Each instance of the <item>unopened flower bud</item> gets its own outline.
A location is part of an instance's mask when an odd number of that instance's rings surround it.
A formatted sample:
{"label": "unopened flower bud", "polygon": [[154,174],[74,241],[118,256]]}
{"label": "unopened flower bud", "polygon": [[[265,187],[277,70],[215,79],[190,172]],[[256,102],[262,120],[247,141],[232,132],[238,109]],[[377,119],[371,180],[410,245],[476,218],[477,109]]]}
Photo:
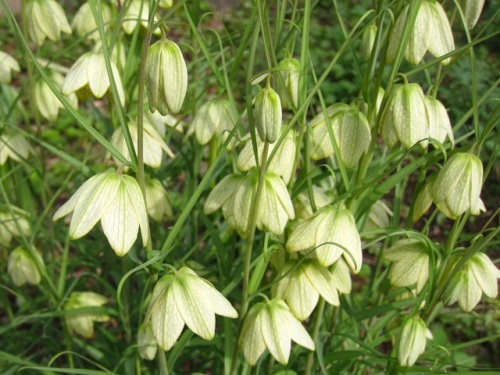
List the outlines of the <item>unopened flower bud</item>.
{"label": "unopened flower bud", "polygon": [[278,63],[279,74],[282,76],[283,84],[280,79],[276,79],[277,83],[276,82],[277,91],[281,100],[282,108],[285,109],[292,109],[298,107],[298,90],[300,66],[300,62],[296,59],[292,58],[287,58]]}
{"label": "unopened flower bud", "polygon": [[406,320],[403,324],[401,334],[398,345],[398,361],[401,366],[409,367],[413,365],[421,354],[425,351],[426,341],[426,335],[427,331],[425,322],[417,315]]}
{"label": "unopened flower bud", "polygon": [[377,28],[376,24],[373,23],[368,26],[367,26],[363,32],[362,36],[361,53],[363,57],[365,60],[369,60],[373,47],[375,40],[375,39],[377,32]]}
{"label": "unopened flower bud", "polygon": [[425,102],[427,109],[429,117],[429,136],[437,140],[442,144],[448,138],[453,147],[454,143],[454,137],[453,132],[448,114],[443,104],[437,99],[431,96],[426,95],[425,98]]}
{"label": "unopened flower bud", "polygon": [[25,138],[20,134],[15,134],[8,132],[10,133],[5,133],[0,136],[0,166],[4,164],[9,158],[14,161],[21,162],[24,160],[28,159],[30,154],[34,154],[34,150]]}
{"label": "unopened flower bud", "polygon": [[449,159],[439,173],[433,185],[432,192],[433,200],[439,210],[449,218],[454,219],[469,210],[471,214],[477,215],[485,209],[484,204],[480,198],[480,194],[483,181],[483,168],[481,160],[471,153],[457,153]]}
{"label": "unopened flower bud", "polygon": [[162,39],[149,47],[146,70],[146,80],[148,95],[149,105],[151,112],[158,110],[159,114],[165,115],[169,113],[174,114],[179,112],[181,108],[186,94],[188,77],[186,65],[181,51],[177,44],[168,40]]}
{"label": "unopened flower bud", "polygon": [[259,92],[255,97],[254,114],[255,123],[260,139],[264,142],[274,143],[278,139],[282,123],[282,114],[281,101],[279,96],[271,87],[266,87]]}
{"label": "unopened flower bud", "polygon": [[421,216],[425,214],[432,204],[433,200],[432,199],[432,187],[436,177],[436,174],[432,174],[426,181],[424,186],[420,190],[415,201],[414,205],[413,216],[412,215],[413,221],[417,221]]}
{"label": "unopened flower bud", "polygon": [[429,122],[427,109],[423,92],[420,86],[415,83],[395,84],[381,118],[382,135],[387,146],[392,149],[398,141],[407,149],[420,142],[423,148],[427,146],[427,141],[422,141],[429,137]]}

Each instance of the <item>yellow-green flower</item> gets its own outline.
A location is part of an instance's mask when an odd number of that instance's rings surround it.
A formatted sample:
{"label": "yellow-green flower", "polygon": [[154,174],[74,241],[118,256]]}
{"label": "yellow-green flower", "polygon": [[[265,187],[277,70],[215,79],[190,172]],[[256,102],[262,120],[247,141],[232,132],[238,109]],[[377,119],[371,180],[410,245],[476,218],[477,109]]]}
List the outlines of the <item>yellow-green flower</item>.
{"label": "yellow-green flower", "polygon": [[275,143],[280,134],[282,122],[282,114],[281,101],[279,95],[270,87],[268,86],[261,90],[256,96],[254,100],[254,119],[258,134],[262,142]]}
{"label": "yellow-green flower", "polygon": [[467,153],[455,153],[446,163],[439,173],[433,184],[432,193],[433,200],[439,210],[449,218],[454,219],[467,211],[477,216],[481,211],[485,211],[484,204],[480,198],[480,194],[483,181],[483,168],[481,160],[473,154]]}
{"label": "yellow-green flower", "polygon": [[426,343],[426,337],[427,329],[424,321],[417,315],[406,320],[403,324],[398,343],[398,361],[401,366],[409,367],[413,365],[421,354],[425,351]]}
{"label": "yellow-green flower", "polygon": [[169,40],[163,39],[149,46],[146,70],[146,81],[148,96],[149,107],[151,112],[158,110],[162,115],[179,113],[186,94],[188,77],[186,64],[181,51],[177,44]]}
{"label": "yellow-green flower", "polygon": [[69,333],[73,334],[77,333],[85,338],[92,338],[94,331],[93,326],[93,322],[107,322],[110,318],[107,314],[99,313],[92,313],[88,312],[82,313],[73,312],[72,310],[76,310],[84,308],[95,307],[99,307],[107,303],[107,298],[99,294],[92,292],[72,292],[64,305],[64,311],[68,313],[64,317]]}
{"label": "yellow-green flower", "polygon": [[4,246],[9,246],[11,242],[14,237],[26,236],[30,234],[30,227],[29,223],[27,219],[29,215],[26,211],[11,205],[8,209],[4,209],[0,210],[0,244]]}
{"label": "yellow-green flower", "polygon": [[445,142],[446,138],[448,138],[452,146],[454,146],[454,137],[453,132],[447,111],[443,104],[437,99],[431,96],[427,95],[425,97],[425,102],[429,118],[429,136],[437,140],[441,143]]}
{"label": "yellow-green flower", "polygon": [[[483,293],[490,298],[496,298],[498,294],[498,290],[497,279],[500,278],[500,271],[484,253],[476,253],[466,262],[462,268],[453,274],[446,290],[443,295],[444,302],[448,305],[458,302],[458,304],[464,311],[468,312],[472,310],[479,302]],[[457,255],[452,258],[447,266],[448,274],[453,271],[456,265],[460,262],[461,256]]]}
{"label": "yellow-green flower", "polygon": [[[146,29],[148,25],[149,13],[149,2],[142,0],[132,0],[123,5],[127,7],[126,12],[122,23],[122,27],[126,34],[132,34],[136,27],[140,26],[145,29]],[[154,30],[154,35],[159,35],[161,32],[159,28]],[[159,21],[157,16],[155,14],[154,19],[155,24]]]}
{"label": "yellow-green flower", "polygon": [[467,27],[471,29],[475,26],[481,14],[483,7],[485,3],[485,0],[460,0],[458,1],[463,11]]}
{"label": "yellow-green flower", "polygon": [[286,245],[288,252],[301,252],[317,258],[320,264],[326,267],[333,265],[342,255],[352,270],[356,273],[361,269],[362,259],[361,242],[359,234],[357,230],[353,214],[341,205],[335,205],[329,206],[317,211],[313,216],[299,223],[292,232],[289,237]]}
{"label": "yellow-green flower", "polygon": [[70,225],[70,235],[72,239],[77,239],[85,235],[100,221],[104,232],[111,246],[118,256],[126,255],[136,240],[140,227],[143,246],[147,244],[149,237],[149,228],[145,203],[140,187],[135,178],[109,170],[92,177],[82,185],[70,199],[54,215],[53,220],[56,220],[73,212]]}
{"label": "yellow-green flower", "polygon": [[328,270],[322,266],[314,259],[303,259],[299,260],[289,261],[285,266],[280,276],[281,277],[276,290],[275,297],[285,301],[296,318],[302,321],[308,318],[316,306],[320,295],[330,304],[335,306],[339,306],[339,299],[337,290],[333,285],[332,277]]}
{"label": "yellow-green flower", "polygon": [[16,286],[21,286],[27,283],[34,285],[40,284],[41,276],[37,264],[41,267],[44,267],[44,263],[42,258],[39,253],[35,250],[31,253],[23,247],[18,247],[10,253],[8,263],[8,272],[12,278],[13,282]]}
{"label": "yellow-green flower", "polygon": [[[39,113],[45,118],[51,121],[55,121],[59,115],[59,110],[64,108],[64,106],[54,94],[44,79],[40,78],[35,83],[33,94],[34,103]],[[53,72],[48,75],[52,81],[59,90],[62,86],[65,78],[60,74],[56,72]],[[67,96],[68,101],[76,108],[78,104],[78,100],[76,94],[72,93]]]}
{"label": "yellow-green flower", "polygon": [[369,60],[373,47],[378,29],[376,23],[372,23],[366,27],[363,32],[362,36],[361,53],[363,57],[365,60]]}
{"label": "yellow-green flower", "polygon": [[311,338],[303,326],[292,314],[286,303],[282,299],[275,298],[264,302],[257,303],[251,307],[246,317],[242,327],[239,342],[242,352],[247,362],[252,366],[256,364],[258,360],[267,348],[273,357],[280,363],[284,365],[288,363],[291,347],[291,340],[310,350],[315,350],[315,345]]}
{"label": "yellow-green flower", "polygon": [[53,0],[26,0],[26,17],[28,28],[28,33],[31,39],[40,47],[47,38],[55,42],[59,41],[61,37],[61,32],[71,34],[71,28],[67,20],[63,7],[57,2]]}
{"label": "yellow-green flower", "polygon": [[191,127],[195,132],[198,142],[202,145],[206,144],[215,136],[220,137],[223,133],[232,131],[237,121],[237,117],[228,100],[213,99],[201,105],[193,120]]}
{"label": "yellow-green flower", "polygon": [[289,57],[280,61],[277,67],[282,78],[283,84],[278,78],[276,81],[277,92],[279,95],[283,109],[292,109],[298,107],[299,80],[300,66],[300,62],[296,59]]}
{"label": "yellow-green flower", "polygon": [[[77,36],[86,38],[94,40],[99,40],[100,38],[99,32],[97,29],[97,24],[95,20],[90,6],[88,2],[85,2],[79,9],[75,15],[71,24],[71,26]],[[100,2],[99,12],[101,13],[102,17],[104,30],[107,31],[109,28],[109,23],[112,18],[111,8],[107,4]]]}
{"label": "yellow-green flower", "polygon": [[145,185],[145,191],[146,199],[147,211],[150,217],[157,221],[161,221],[164,217],[169,218],[173,218],[173,213],[171,205],[168,196],[167,192],[160,181],[156,179],[147,179]]}
{"label": "yellow-green flower", "polygon": [[17,61],[10,55],[0,50],[0,83],[9,83],[11,80],[12,71],[17,73],[20,72],[20,67]]}
{"label": "yellow-green flower", "polygon": [[225,297],[214,288],[212,284],[197,275],[190,268],[184,267],[179,270],[161,278],[155,285],[149,305],[146,322],[151,319],[153,333],[159,346],[165,351],[170,350],[180,336],[185,325],[195,333],[206,340],[212,340],[215,334],[215,314],[236,319],[238,314]]}
{"label": "yellow-green flower", "polygon": [[5,133],[0,136],[0,166],[5,164],[8,158],[18,162],[26,161],[30,154],[34,154],[34,150],[31,146],[22,135],[18,134],[9,133]]}

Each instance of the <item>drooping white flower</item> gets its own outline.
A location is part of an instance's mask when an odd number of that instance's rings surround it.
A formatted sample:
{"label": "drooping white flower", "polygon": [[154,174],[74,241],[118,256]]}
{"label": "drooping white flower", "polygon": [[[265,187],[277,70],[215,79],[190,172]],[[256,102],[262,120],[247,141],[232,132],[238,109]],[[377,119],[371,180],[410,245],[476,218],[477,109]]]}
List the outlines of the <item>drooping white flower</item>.
{"label": "drooping white flower", "polygon": [[425,97],[425,103],[427,108],[429,119],[429,136],[437,140],[441,143],[445,142],[446,138],[448,138],[452,146],[454,146],[454,137],[453,132],[448,114],[443,104],[437,99],[431,96],[427,95]]}
{"label": "drooping white flower", "polygon": [[[71,26],[77,36],[86,38],[99,41],[100,37],[96,21],[94,17],[89,3],[85,2],[78,10],[73,19]],[[107,31],[109,28],[109,23],[112,18],[111,8],[105,3],[101,2],[100,4],[99,11],[102,16],[104,30]]]}
{"label": "drooping white flower", "polygon": [[145,190],[147,210],[148,214],[156,221],[161,221],[164,217],[169,218],[173,217],[173,212],[168,196],[167,192],[160,181],[156,179],[147,179],[145,185]]}
{"label": "drooping white flower", "polygon": [[5,133],[0,136],[0,166],[5,164],[5,163],[9,158],[14,161],[21,162],[27,160],[30,154],[34,154],[34,150],[31,146],[22,135],[18,134],[9,133]]}
{"label": "drooping white flower", "polygon": [[[468,260],[460,270],[451,276],[450,282],[443,295],[444,301],[448,306],[458,301],[458,305],[466,312],[471,311],[479,302],[483,293],[490,298],[496,298],[498,294],[498,290],[497,279],[500,278],[500,271],[493,263],[485,253],[476,253]],[[451,272],[460,261],[461,256],[459,255],[451,259],[447,268]]]}
{"label": "drooping white flower", "polygon": [[476,24],[481,14],[483,7],[485,3],[485,0],[459,0],[458,3],[460,4],[465,16],[466,24],[469,29],[472,29]]}
{"label": "drooping white flower", "polygon": [[71,334],[77,333],[85,338],[92,338],[94,331],[93,326],[93,322],[107,322],[110,318],[107,314],[99,313],[92,313],[88,312],[82,313],[77,313],[70,311],[73,310],[91,307],[99,307],[107,303],[107,298],[97,293],[91,292],[72,292],[65,303],[63,308],[67,313],[64,318],[69,332]]}
{"label": "drooping white flower", "polygon": [[206,340],[213,339],[215,332],[215,314],[236,319],[238,314],[225,297],[219,292],[206,280],[200,277],[188,267],[184,267],[174,273],[169,274],[161,278],[156,284],[153,291],[146,318],[146,322],[151,321],[153,333],[159,346],[165,351],[170,350],[180,336],[185,325],[195,333]]}
{"label": "drooping white flower", "polygon": [[0,245],[9,246],[11,242],[14,237],[26,236],[30,234],[30,227],[29,223],[27,219],[29,215],[26,211],[11,205],[8,209],[4,209],[0,210]]}
{"label": "drooping white flower", "polygon": [[59,3],[54,0],[26,0],[26,16],[28,28],[28,33],[31,39],[40,47],[47,38],[55,42],[59,41],[61,37],[61,32],[71,34],[71,28],[67,20],[64,9]]}
{"label": "drooping white flower", "polygon": [[478,215],[482,211],[486,211],[480,196],[483,180],[483,168],[481,160],[473,154],[460,152],[453,155],[446,163],[439,173],[432,186],[432,193],[433,200],[439,210],[449,218],[454,219],[467,211],[474,215]]}
{"label": "drooping white flower", "polygon": [[9,83],[11,80],[12,71],[17,73],[20,72],[20,67],[17,61],[10,55],[0,50],[0,83]]}
{"label": "drooping white flower", "polygon": [[[36,108],[43,117],[51,121],[55,121],[59,115],[59,110],[64,108],[64,106],[52,91],[44,79],[40,78],[35,83],[33,93],[33,97]],[[61,88],[65,78],[60,74],[56,72],[51,72],[49,76],[51,80],[57,88]],[[67,96],[68,101],[76,108],[78,104],[78,100],[75,93],[72,93]]]}
{"label": "drooping white flower", "polygon": [[[128,6],[122,23],[122,27],[126,34],[132,34],[136,27],[140,26],[146,29],[148,25],[149,13],[149,2],[141,0],[132,0],[127,2],[126,6]],[[154,35],[159,35],[161,32],[159,28],[154,30]],[[157,16],[155,14],[154,19],[154,23],[157,23],[159,21]]]}
{"label": "drooping white flower", "polygon": [[398,361],[401,366],[409,367],[413,365],[421,354],[425,351],[426,343],[426,336],[427,330],[425,322],[417,315],[406,320],[403,324],[398,343]]}
{"label": "drooping white flower", "polygon": [[43,259],[37,250],[30,252],[23,247],[18,247],[10,253],[8,263],[8,272],[16,286],[21,286],[27,283],[34,285],[40,284],[41,279],[41,275],[39,270],[37,264],[41,267],[44,267]]}
{"label": "drooping white flower", "polygon": [[155,338],[153,332],[151,322],[147,322],[149,323],[143,324],[139,327],[137,340],[138,342],[138,346],[140,357],[151,361],[156,357],[157,351],[158,346]]}
{"label": "drooping white flower", "polygon": [[277,92],[279,95],[283,109],[292,109],[298,107],[299,82],[300,66],[300,62],[296,59],[289,57],[280,61],[277,67],[282,78],[283,82],[283,85],[279,79],[276,80]]}
{"label": "drooping white flower", "polygon": [[327,267],[335,263],[342,255],[352,270],[356,273],[360,271],[362,262],[361,240],[356,226],[353,214],[341,205],[329,206],[317,211],[313,216],[299,223],[289,236],[286,247],[289,252],[296,252],[300,251],[318,259],[320,264]]}
{"label": "drooping white flower", "polygon": [[77,239],[85,235],[100,221],[104,232],[111,246],[118,256],[122,256],[128,253],[136,239],[140,227],[143,246],[147,244],[149,237],[149,228],[145,203],[139,184],[133,177],[117,173],[112,169],[92,177],[81,186],[76,192],[53,216],[54,221],[73,212],[70,225],[70,235],[72,239]]}
{"label": "drooping white flower", "polygon": [[221,137],[223,133],[232,131],[237,121],[237,117],[228,100],[213,99],[202,104],[195,116],[192,123],[191,128],[195,133],[198,141],[201,145],[207,144],[214,136]]}
{"label": "drooping white flower", "polygon": [[267,347],[273,357],[280,363],[284,365],[288,363],[291,347],[292,340],[302,346],[310,350],[315,350],[315,345],[311,338],[303,326],[292,314],[286,303],[282,299],[274,298],[274,299],[257,303],[251,307],[246,317],[242,327],[239,342],[242,352],[247,362],[251,365],[254,366]]}

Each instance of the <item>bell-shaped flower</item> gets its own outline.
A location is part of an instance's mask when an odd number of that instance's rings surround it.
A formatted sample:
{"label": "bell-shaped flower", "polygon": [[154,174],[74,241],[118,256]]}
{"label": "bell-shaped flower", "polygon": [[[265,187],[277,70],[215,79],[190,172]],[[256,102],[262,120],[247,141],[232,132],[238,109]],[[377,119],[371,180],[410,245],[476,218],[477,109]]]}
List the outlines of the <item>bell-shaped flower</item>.
{"label": "bell-shaped flower", "polygon": [[275,143],[280,134],[282,122],[282,110],[280,97],[276,91],[274,91],[269,85],[263,89],[255,96],[254,103],[254,121],[259,136],[262,142]]}
{"label": "bell-shaped flower", "polygon": [[300,251],[313,257],[317,258],[320,264],[326,267],[330,266],[343,256],[350,267],[355,273],[360,272],[362,261],[361,241],[353,215],[350,211],[339,204],[339,205],[328,206],[318,211],[311,217],[299,223],[294,229],[290,235],[287,242],[286,247],[289,252],[296,252]]}
{"label": "bell-shaped flower", "polygon": [[407,149],[420,142],[423,148],[427,146],[427,141],[422,141],[429,137],[429,117],[424,95],[420,86],[415,83],[406,83],[404,84],[395,84],[392,89],[390,96],[381,118],[381,132],[384,140],[387,146],[392,149],[398,141]]}
{"label": "bell-shaped flower", "polygon": [[337,290],[339,294],[350,294],[352,287],[352,282],[350,273],[350,269],[348,265],[343,258],[339,258],[330,268],[331,282],[331,286]]}
{"label": "bell-shaped flower", "polygon": [[[71,26],[77,36],[89,39],[96,40],[96,41],[100,39],[100,37],[96,21],[94,17],[89,3],[85,2],[78,10],[73,19]],[[99,12],[101,12],[103,23],[104,30],[107,31],[109,28],[109,23],[112,18],[111,8],[106,3],[100,2]]]}
{"label": "bell-shaped flower", "polygon": [[84,236],[100,221],[104,232],[111,246],[118,256],[126,255],[136,240],[140,227],[143,246],[147,244],[149,237],[149,228],[145,203],[140,187],[135,178],[122,174],[118,174],[112,169],[92,177],[81,186],[76,192],[53,216],[54,221],[73,212],[70,225],[70,238],[77,239]]}
{"label": "bell-shaped flower", "polygon": [[162,137],[166,135],[167,129],[171,129],[176,131],[180,133],[184,133],[184,122],[169,114],[165,115],[165,116],[156,111],[157,112],[144,111],[144,121],[149,123],[155,127],[155,128]]}
{"label": "bell-shaped flower", "polygon": [[10,83],[12,74],[12,71],[16,73],[20,72],[20,67],[17,61],[10,55],[0,50],[0,83]]}
{"label": "bell-shaped flower", "polygon": [[[439,57],[453,51],[455,47],[451,28],[445,12],[440,3],[434,0],[423,0],[418,11],[414,26],[410,33],[408,43],[404,52],[404,58],[413,64],[418,64],[427,51],[436,57]],[[394,61],[401,39],[404,34],[404,30],[407,25],[407,18],[409,15],[410,3],[403,10],[397,19],[390,36],[387,52],[387,62],[391,63]],[[451,59],[447,58],[441,62],[447,65]]]}
{"label": "bell-shaped flower", "polygon": [[138,344],[139,354],[141,358],[152,361],[156,356],[158,347],[155,336],[154,336],[152,327],[151,322],[147,322],[149,323],[143,324],[139,327],[137,340]]}
{"label": "bell-shaped flower", "polygon": [[393,262],[389,274],[389,278],[391,285],[398,287],[410,287],[416,285],[416,292],[420,293],[429,278],[429,250],[425,244],[418,240],[414,239],[403,239],[398,241],[389,249],[383,252],[383,258]]}
{"label": "bell-shaped flower", "polygon": [[[331,110],[330,121],[333,133],[339,149],[340,155],[337,155],[348,169],[357,165],[363,153],[367,152],[371,138],[370,126],[365,116],[358,108],[341,103],[334,105]],[[334,149],[328,128],[326,122],[323,117],[323,121],[319,121],[318,124],[311,124],[312,128],[312,135],[311,158],[315,160],[326,158],[334,153]]]}
{"label": "bell-shaped flower", "polygon": [[159,7],[166,8],[171,8],[173,5],[173,0],[160,0],[159,3]]}
{"label": "bell-shaped flower", "polygon": [[427,330],[425,322],[417,315],[406,320],[403,324],[400,336],[398,342],[398,363],[402,366],[409,367],[413,365],[421,354],[425,351]]}
{"label": "bell-shaped flower", "polygon": [[[104,54],[101,52],[93,52],[91,51],[84,54],[75,62],[66,76],[61,90],[63,94],[68,96],[72,93],[78,93],[82,90],[88,87],[94,96],[98,99],[102,98],[106,94],[111,92],[110,87],[110,81],[106,67]],[[123,106],[125,102],[125,95],[118,70],[115,63],[111,60],[110,63],[112,72],[117,88],[120,101]]]}
{"label": "bell-shaped flower", "polygon": [[173,213],[171,205],[168,196],[167,192],[160,181],[156,179],[147,179],[145,185],[146,206],[148,215],[158,222],[162,220],[164,217],[169,218],[173,218]]}
{"label": "bell-shaped flower", "polygon": [[26,236],[30,234],[30,227],[29,223],[27,219],[29,215],[26,211],[11,205],[8,209],[4,209],[0,210],[0,245],[9,246],[13,238],[16,237]]}
{"label": "bell-shaped flower", "polygon": [[[149,2],[142,0],[131,0],[122,6],[127,6],[122,27],[126,34],[131,35],[137,26],[141,26],[142,28],[146,29],[148,25],[149,13]],[[159,28],[154,30],[154,35],[159,35],[161,32]],[[157,23],[159,20],[155,14],[154,19],[154,23]]]}
{"label": "bell-shaped flower", "polygon": [[471,153],[455,153],[446,163],[439,173],[433,184],[432,193],[433,200],[439,210],[449,218],[455,219],[462,214],[468,211],[472,214],[476,215],[485,210],[484,204],[480,198],[480,194],[483,181],[483,168],[481,160]]}
{"label": "bell-shaped flower", "polygon": [[254,198],[258,185],[258,169],[252,168],[247,175],[234,174],[227,176],[219,182],[209,195],[204,207],[205,214],[209,214],[221,208],[224,217],[227,221],[229,226],[237,231],[242,238],[246,238],[250,232],[250,222],[253,209],[257,211],[256,225],[259,230],[265,230],[278,235],[282,234],[289,219],[294,219],[294,209],[289,194],[282,179],[273,172],[267,171],[264,180],[260,200],[254,207]]}
{"label": "bell-shaped flower", "polygon": [[285,301],[296,318],[302,321],[308,318],[316,306],[320,295],[330,304],[336,306],[340,305],[337,290],[333,285],[332,278],[327,269],[322,266],[315,259],[301,259],[290,261],[286,264],[280,276],[281,277],[276,290],[275,297]]}
{"label": "bell-shaped flower", "polygon": [[280,61],[277,67],[282,78],[283,83],[278,79],[276,79],[276,90],[279,95],[283,109],[292,109],[298,107],[299,79],[300,69],[300,62],[296,59],[289,57]]}
{"label": "bell-shaped flower", "polygon": [[[74,335],[76,333],[86,338],[92,338],[94,331],[93,322],[106,322],[111,318],[106,314],[101,312],[97,313],[88,312],[89,308],[102,306],[108,302],[107,298],[102,295],[92,292],[72,292],[64,305],[63,310],[67,313],[64,318],[67,327],[70,334]],[[88,311],[80,313],[71,310],[83,309],[84,308]]]}
{"label": "bell-shaped flower", "polygon": [[[161,165],[163,154],[164,152],[170,157],[174,158],[175,156],[168,146],[157,131],[154,126],[143,120],[143,156],[144,164],[151,166],[153,168],[159,168]],[[128,160],[130,161],[130,156],[123,132],[123,128],[119,126],[112,135],[111,141],[112,145]],[[134,122],[129,122],[128,125],[129,130],[136,153],[137,152],[138,142],[138,132],[137,124]],[[115,162],[119,165],[122,164],[115,158]]]}
{"label": "bell-shaped flower", "polygon": [[[293,203],[297,218],[306,219],[310,217],[314,214],[308,190],[302,190],[296,197]],[[312,185],[312,194],[314,201],[316,209],[319,209],[324,207],[333,202],[333,198],[331,196],[327,195],[326,191],[331,191],[331,189],[320,186]]]}
{"label": "bell-shaped flower", "polygon": [[181,51],[178,45],[170,40],[162,39],[149,47],[146,68],[146,82],[149,106],[151,112],[158,110],[162,115],[178,113],[181,109],[187,90],[188,75],[185,61]]}
{"label": "bell-shaped flower", "polygon": [[365,60],[368,61],[372,52],[377,32],[378,29],[376,24],[374,23],[369,24],[364,30],[362,35],[361,52],[362,55]]}
{"label": "bell-shaped flower", "polygon": [[[463,267],[452,275],[449,283],[443,295],[443,299],[446,304],[450,305],[458,301],[458,305],[466,312],[471,311],[479,302],[483,293],[490,298],[496,298],[498,294],[498,290],[497,279],[500,278],[500,271],[488,257],[485,253],[476,253],[465,263]],[[461,256],[454,256],[450,261],[447,267],[448,273],[453,271],[456,265],[460,262]]]}
{"label": "bell-shaped flower", "polygon": [[38,285],[41,280],[41,275],[38,267],[44,267],[43,259],[37,251],[30,252],[23,247],[18,247],[10,253],[8,263],[8,272],[16,286],[21,286],[27,283],[34,285]]}
{"label": "bell-shaped flower", "polygon": [[427,108],[429,119],[429,136],[439,141],[440,143],[444,143],[447,137],[449,139],[452,146],[454,146],[454,137],[453,132],[448,114],[443,104],[437,99],[431,96],[427,95],[425,97],[425,103]]}
{"label": "bell-shaped flower", "polygon": [[5,133],[0,136],[0,166],[5,164],[8,158],[14,161],[21,162],[27,160],[30,154],[34,154],[34,150],[31,146],[22,135],[18,134],[9,133]]}
{"label": "bell-shaped flower", "polygon": [[[54,94],[44,79],[40,78],[35,83],[33,93],[33,99],[37,110],[44,118],[50,121],[55,121],[59,115],[59,110],[64,108],[64,106]],[[53,84],[60,89],[62,86],[65,78],[60,74],[56,72],[52,72],[49,76]],[[72,93],[67,96],[68,101],[76,108],[78,104],[78,100],[76,94]]]}
{"label": "bell-shaped flower", "polygon": [[420,217],[426,213],[431,206],[433,201],[432,196],[432,192],[433,184],[436,178],[436,174],[432,174],[427,178],[425,183],[419,191],[414,204],[414,208],[412,217],[413,221],[417,221]]}
{"label": "bell-shaped flower", "polygon": [[153,333],[159,346],[165,351],[170,350],[180,336],[185,325],[196,334],[206,340],[212,340],[215,334],[215,314],[236,319],[238,314],[225,297],[213,287],[211,283],[200,277],[194,271],[184,266],[179,270],[161,278],[154,287],[146,318],[146,323],[151,319]]}
{"label": "bell-shaped flower", "polygon": [[481,14],[483,7],[485,3],[485,0],[459,0],[458,2],[460,5],[465,17],[466,25],[471,30],[476,24]]}
{"label": "bell-shaped flower", "polygon": [[[268,170],[275,173],[281,177],[286,184],[288,184],[293,174],[294,160],[297,146],[296,143],[296,136],[295,131],[292,129],[286,133],[285,138],[276,151],[268,166]],[[253,147],[252,142],[248,141],[238,156],[237,161],[237,166],[240,171],[247,171],[256,166],[255,154]],[[265,144],[258,137],[256,140],[257,148],[257,152],[259,159],[259,163],[262,163],[263,152]],[[274,143],[269,145],[268,155],[270,155],[274,150],[276,143]]]}
{"label": "bell-shaped flower", "polygon": [[47,38],[55,42],[59,41],[61,37],[61,32],[71,34],[71,28],[68,22],[62,5],[54,0],[26,0],[26,23],[28,27],[28,33],[31,39],[40,47]]}
{"label": "bell-shaped flower", "polygon": [[367,230],[384,229],[390,226],[390,218],[393,214],[387,205],[383,200],[379,200],[374,203],[370,209],[366,223],[364,229]]}
{"label": "bell-shaped flower", "polygon": [[260,357],[264,352],[266,348],[277,361],[284,365],[288,363],[291,347],[292,340],[298,344],[310,350],[315,350],[315,344],[303,326],[292,314],[286,303],[282,300],[278,298],[257,303],[250,308],[241,329],[239,344],[246,360],[251,366],[255,365]]}
{"label": "bell-shaped flower", "polygon": [[195,132],[198,142],[202,145],[206,144],[215,136],[220,137],[225,132],[231,132],[236,124],[237,120],[237,116],[228,100],[220,99],[213,99],[201,105],[192,122],[191,126],[191,130]]}

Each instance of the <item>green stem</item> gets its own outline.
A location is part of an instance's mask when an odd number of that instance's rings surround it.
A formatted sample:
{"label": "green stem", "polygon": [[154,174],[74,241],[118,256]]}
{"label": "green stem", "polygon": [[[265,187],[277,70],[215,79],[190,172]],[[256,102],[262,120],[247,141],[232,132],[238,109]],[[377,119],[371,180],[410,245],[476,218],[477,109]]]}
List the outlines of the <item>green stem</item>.
{"label": "green stem", "polygon": [[[317,342],[319,334],[319,330],[324,317],[323,316],[325,305],[325,300],[321,297],[316,311],[312,338],[315,343]],[[312,370],[314,363],[315,351],[311,351],[308,355],[306,370],[305,374],[308,375],[312,374]]]}
{"label": "green stem", "polygon": [[168,369],[166,357],[166,353],[162,350],[158,350],[157,355],[157,359],[161,375],[169,375],[169,371]]}

